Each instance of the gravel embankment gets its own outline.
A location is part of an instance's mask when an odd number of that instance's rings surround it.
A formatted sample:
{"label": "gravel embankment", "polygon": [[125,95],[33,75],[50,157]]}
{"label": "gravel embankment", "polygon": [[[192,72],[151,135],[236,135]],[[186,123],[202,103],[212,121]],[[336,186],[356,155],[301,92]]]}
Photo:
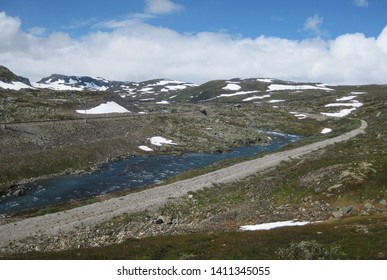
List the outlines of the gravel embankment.
{"label": "gravel embankment", "polygon": [[342,142],[354,137],[359,134],[364,133],[367,126],[366,121],[361,121],[361,126],[354,130],[339,136],[286,151],[282,151],[267,155],[261,158],[241,163],[193,178],[127,195],[123,197],[115,198],[105,201],[53,214],[26,219],[18,222],[6,224],[0,226],[0,248],[5,247],[11,242],[19,241],[31,236],[44,234],[45,235],[56,235],[62,232],[69,232],[81,226],[91,226],[99,224],[123,213],[129,213],[162,206],[168,198],[184,196],[188,191],[196,191],[217,183],[225,183],[235,181],[277,165],[282,161],[287,161],[307,154],[319,149],[335,143]]}

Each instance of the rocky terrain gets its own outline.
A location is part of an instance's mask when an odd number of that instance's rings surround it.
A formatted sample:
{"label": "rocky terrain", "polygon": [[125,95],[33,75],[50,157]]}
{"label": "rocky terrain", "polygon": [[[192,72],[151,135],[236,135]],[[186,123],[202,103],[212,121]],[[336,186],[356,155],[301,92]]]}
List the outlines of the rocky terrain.
{"label": "rocky terrain", "polygon": [[[266,170],[292,158],[297,158],[332,144],[344,141],[364,132],[368,124],[363,121],[360,127],[350,132],[336,137],[283,152],[275,153],[256,160],[239,164],[190,179],[125,196],[117,199],[113,199],[65,212],[25,220],[18,223],[9,224],[2,227],[0,238],[3,248],[6,243],[22,240],[29,236],[50,235],[57,236],[59,232],[66,234],[84,226],[98,229],[100,224],[125,213],[131,214],[142,211],[148,210],[152,211],[156,207],[162,206],[169,198],[172,207],[173,199],[179,200],[189,191],[198,191],[220,184],[231,183],[255,173]],[[168,227],[166,234],[181,233],[190,228],[187,224],[187,218],[183,214],[179,223],[177,213],[169,213],[166,217],[161,216],[153,220],[153,224],[177,224],[176,227]],[[215,220],[217,215],[209,219],[206,217],[193,227],[197,230],[221,230],[225,226],[219,221]],[[140,237],[145,234],[158,234],[143,229],[145,225],[140,223],[140,227],[132,225],[121,230],[119,235]],[[277,207],[270,219],[285,219],[287,211],[291,216],[295,209],[289,209]],[[315,210],[315,219],[324,219],[325,211],[330,210],[330,205],[315,203],[320,209]],[[274,210],[261,204],[261,211],[267,215],[267,210]],[[344,212],[341,216],[348,213],[353,209],[339,209]],[[296,218],[303,218],[310,215],[301,215]],[[9,234],[12,232],[18,232],[18,234]],[[178,225],[183,224],[182,230]],[[20,232],[19,227],[25,228]],[[191,194],[188,199],[194,198]],[[336,211],[332,215],[337,216]],[[95,243],[97,238],[93,238]],[[46,245],[47,240],[43,240]]]}
{"label": "rocky terrain", "polygon": [[[382,85],[350,86],[332,86],[315,83],[295,83],[270,79],[238,79],[211,81],[202,85],[170,80],[155,80],[133,85],[125,84],[107,86],[111,81],[81,77],[52,76],[39,82],[47,86],[28,85],[26,80],[19,80],[5,71],[10,79],[2,78],[0,93],[2,115],[0,163],[0,181],[3,196],[23,194],[23,181],[65,172],[90,172],[104,162],[133,155],[178,154],[190,151],[220,152],[240,146],[257,144],[264,145],[272,140],[264,131],[286,132],[306,136],[303,140],[286,148],[290,149],[330,140],[332,144],[299,157],[287,156],[276,166],[265,170],[246,168],[242,170],[255,170],[234,180],[223,182],[212,179],[205,181],[211,185],[190,190],[180,195],[178,191],[172,191],[169,198],[152,207],[139,208],[135,211],[123,211],[95,223],[79,222],[74,230],[67,231],[58,226],[54,234],[42,231],[30,234],[26,226],[25,239],[2,247],[3,254],[11,252],[40,252],[97,247],[104,251],[104,246],[130,242],[130,237],[145,244],[150,236],[163,236],[166,243],[169,236],[231,232],[240,232],[240,226],[296,219],[302,221],[325,221],[322,227],[337,227],[336,221],[342,221],[351,232],[370,238],[374,233],[385,234],[387,189],[385,182],[387,130],[385,126],[387,119],[386,99],[387,87]],[[28,223],[25,217],[63,210],[75,213],[79,210],[61,206],[53,211],[54,207],[11,217],[2,216],[0,223],[6,226],[20,220],[19,224]],[[126,109],[126,113],[83,114],[78,111],[95,108],[110,101]],[[335,138],[359,127],[360,118],[369,124],[364,133],[344,142],[333,144]],[[225,162],[199,171],[192,171],[178,176],[171,181],[185,180],[233,164]],[[152,146],[149,139],[154,136],[166,137],[179,145]],[[367,256],[374,258],[387,258],[387,244],[382,244]],[[88,203],[97,208],[109,197],[98,197]],[[348,235],[338,244],[350,243],[353,238]],[[24,83],[27,87],[11,88],[16,82]],[[351,258],[358,258],[351,248],[347,248]],[[153,152],[143,151],[140,146],[152,147]],[[325,235],[327,244],[333,241]],[[315,230],[306,227],[308,234]],[[56,90],[52,84],[61,85]],[[229,174],[239,174],[234,170]]]}

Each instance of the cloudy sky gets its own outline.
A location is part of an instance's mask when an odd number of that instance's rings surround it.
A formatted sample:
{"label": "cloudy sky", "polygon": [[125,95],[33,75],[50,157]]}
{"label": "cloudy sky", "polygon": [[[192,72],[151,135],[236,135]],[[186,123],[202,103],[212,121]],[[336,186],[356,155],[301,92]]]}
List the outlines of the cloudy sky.
{"label": "cloudy sky", "polygon": [[354,84],[387,83],[387,0],[240,0],[236,1],[228,0],[71,0],[62,1],[42,0],[0,0],[0,63],[20,75],[26,76],[35,81],[54,73],[77,75],[98,76],[114,80],[141,81],[156,78],[170,78],[199,83],[214,79],[267,77],[298,81],[313,81],[334,84]]}

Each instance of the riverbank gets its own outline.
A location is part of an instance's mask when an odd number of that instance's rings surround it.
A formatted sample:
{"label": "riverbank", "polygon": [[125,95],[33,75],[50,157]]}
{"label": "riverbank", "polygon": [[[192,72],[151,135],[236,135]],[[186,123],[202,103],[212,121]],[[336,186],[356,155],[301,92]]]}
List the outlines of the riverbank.
{"label": "riverbank", "polygon": [[176,199],[190,192],[194,192],[206,188],[210,188],[218,184],[226,183],[235,181],[277,165],[282,162],[292,160],[333,144],[349,140],[357,135],[364,133],[367,126],[366,122],[362,121],[360,127],[351,131],[338,136],[290,150],[270,154],[255,160],[244,162],[219,170],[190,179],[132,194],[123,197],[110,199],[106,201],[85,206],[63,212],[32,218],[17,222],[0,226],[0,245],[4,253],[13,248],[19,248],[16,244],[26,239],[47,238],[59,237],[63,234],[67,235],[81,227],[86,227],[90,228],[103,223],[113,218],[123,214],[139,212],[159,207],[165,204],[169,199]]}
{"label": "riverbank", "polygon": [[[86,173],[94,171],[104,164],[120,159],[138,155],[163,154],[180,154],[184,152],[208,152],[223,151],[246,145],[257,144],[264,144],[270,141],[265,135],[256,131],[253,127],[231,124],[222,119],[221,115],[227,115],[227,108],[210,117],[204,115],[198,111],[180,114],[136,115],[119,118],[104,118],[85,121],[81,120],[74,121],[40,122],[24,124],[9,124],[6,129],[0,128],[0,144],[2,148],[0,152],[0,196],[18,194],[23,194],[23,184],[28,183],[36,179],[51,177],[52,175]],[[149,139],[155,136],[162,136],[172,140],[179,145],[174,146],[168,145],[156,146],[151,144]],[[152,147],[152,153],[140,149],[143,145]]]}
{"label": "riverbank", "polygon": [[78,174],[74,175],[70,174],[37,181],[32,184],[26,184],[25,187],[29,189],[21,196],[15,197],[10,197],[0,202],[0,213],[5,214],[17,214],[18,212],[32,210],[40,211],[44,207],[56,207],[56,205],[81,199],[90,199],[118,192],[124,192],[128,190],[162,183],[178,175],[194,169],[204,168],[218,162],[232,159],[237,160],[252,157],[259,153],[270,152],[279,149],[285,145],[295,142],[300,138],[299,136],[284,134],[279,135],[272,136],[272,143],[265,145],[253,145],[236,148],[231,151],[226,152],[206,153],[184,153],[180,155],[164,155],[138,156],[107,163],[95,172]]}

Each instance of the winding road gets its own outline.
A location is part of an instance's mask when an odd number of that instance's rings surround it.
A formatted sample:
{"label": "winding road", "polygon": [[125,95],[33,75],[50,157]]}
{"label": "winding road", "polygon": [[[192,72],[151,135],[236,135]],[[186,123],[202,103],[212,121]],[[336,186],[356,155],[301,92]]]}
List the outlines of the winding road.
{"label": "winding road", "polygon": [[360,127],[338,136],[289,150],[272,153],[257,159],[247,161],[225,168],[189,179],[158,187],[131,194],[125,196],[104,201],[57,213],[27,219],[2,225],[0,227],[0,249],[6,247],[12,242],[16,242],[35,235],[57,235],[61,232],[70,232],[81,226],[95,226],[121,214],[135,212],[162,206],[168,198],[176,198],[185,195],[189,192],[211,187],[215,184],[232,182],[277,165],[283,161],[287,161],[298,158],[317,150],[336,143],[346,141],[360,134],[364,133],[367,126],[366,122],[362,120]]}

